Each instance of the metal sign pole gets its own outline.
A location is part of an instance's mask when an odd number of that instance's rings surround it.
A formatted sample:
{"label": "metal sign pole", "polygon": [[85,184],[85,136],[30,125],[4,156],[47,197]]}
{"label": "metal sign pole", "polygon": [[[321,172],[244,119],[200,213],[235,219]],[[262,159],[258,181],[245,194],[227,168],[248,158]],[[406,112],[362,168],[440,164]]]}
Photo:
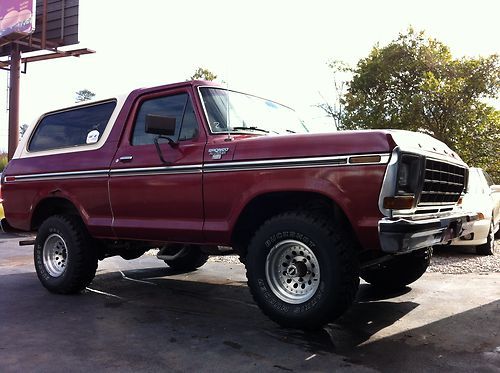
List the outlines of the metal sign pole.
{"label": "metal sign pole", "polygon": [[10,78],[9,101],[9,129],[8,152],[8,160],[11,160],[17,148],[19,140],[19,111],[20,89],[21,59],[21,52],[18,44],[13,42],[12,46],[10,66]]}

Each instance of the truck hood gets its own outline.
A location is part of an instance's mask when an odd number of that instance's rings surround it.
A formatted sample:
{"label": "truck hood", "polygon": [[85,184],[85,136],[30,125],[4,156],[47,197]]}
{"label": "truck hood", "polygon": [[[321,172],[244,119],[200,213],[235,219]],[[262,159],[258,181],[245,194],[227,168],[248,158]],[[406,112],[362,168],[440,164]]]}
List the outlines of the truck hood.
{"label": "truck hood", "polygon": [[362,130],[358,131],[343,131],[323,133],[296,134],[276,136],[257,136],[236,138],[233,160],[238,161],[268,159],[314,157],[373,154],[390,154],[394,148],[398,147],[402,150],[426,155],[434,158],[445,159],[453,163],[464,164],[459,156],[445,144],[425,134],[399,130]]}

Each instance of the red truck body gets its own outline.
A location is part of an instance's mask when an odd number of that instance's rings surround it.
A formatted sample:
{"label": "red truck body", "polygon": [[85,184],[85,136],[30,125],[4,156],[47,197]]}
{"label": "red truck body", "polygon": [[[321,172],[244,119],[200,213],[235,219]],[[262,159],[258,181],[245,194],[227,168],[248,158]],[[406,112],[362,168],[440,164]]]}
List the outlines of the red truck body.
{"label": "red truck body", "polygon": [[[98,238],[151,240],[231,245],[232,230],[245,207],[254,199],[267,194],[286,192],[303,192],[320,194],[337,203],[346,214],[363,246],[368,249],[380,249],[376,222],[382,217],[378,207],[378,199],[386,165],[356,165],[341,167],[305,168],[280,168],[271,165],[267,168],[242,170],[230,169],[219,172],[205,172],[204,166],[219,163],[257,161],[275,159],[353,155],[358,154],[390,154],[395,145],[390,136],[382,131],[368,131],[264,137],[257,135],[232,135],[233,141],[227,142],[227,134],[211,135],[192,83],[182,83],[150,89],[143,89],[132,92],[127,99],[105,144],[99,149],[83,155],[79,152],[18,159],[6,175],[14,173],[18,176],[44,173],[51,174],[64,173],[101,172],[96,176],[81,174],[74,178],[50,178],[5,185],[5,195],[12,187],[17,191],[5,200],[9,224],[21,230],[32,230],[33,213],[42,200],[48,197],[60,197],[71,201],[79,210],[91,234]],[[153,145],[135,147],[130,144],[131,130],[137,109],[142,100],[166,93],[174,94],[180,91],[189,93],[198,107],[198,119],[202,130],[198,138],[168,150],[167,156],[173,167],[195,167],[187,172],[183,169],[152,177],[151,172],[133,170],[163,167]],[[208,150],[217,147],[229,148],[228,152],[219,160],[213,160]],[[133,156],[133,160],[126,163],[116,162],[121,156]],[[131,170],[125,178],[112,172]]]}

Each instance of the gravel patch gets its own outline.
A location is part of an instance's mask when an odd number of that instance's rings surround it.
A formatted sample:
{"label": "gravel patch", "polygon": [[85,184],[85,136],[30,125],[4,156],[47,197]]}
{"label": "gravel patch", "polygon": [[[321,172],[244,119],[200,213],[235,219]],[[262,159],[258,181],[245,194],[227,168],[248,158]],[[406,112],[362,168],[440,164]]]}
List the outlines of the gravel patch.
{"label": "gravel patch", "polygon": [[[461,246],[445,246],[435,249],[433,255],[430,266],[426,272],[436,272],[446,274],[484,273],[496,272],[500,273],[500,240],[496,240],[497,249],[495,255],[487,256],[475,255],[475,247]],[[237,255],[224,255],[222,256],[210,256],[208,262],[218,262],[232,264],[241,264]],[[145,255],[156,255],[159,250],[151,250]]]}
{"label": "gravel patch", "polygon": [[222,256],[210,256],[208,261],[211,262],[219,262],[233,264],[242,264],[239,259],[239,256],[237,255],[226,255]]}
{"label": "gravel patch", "polygon": [[434,250],[434,254],[431,261],[431,264],[427,271],[430,272],[437,272],[445,274],[483,273],[500,272],[500,240],[496,240],[497,249],[495,255],[485,256],[475,255],[475,247],[459,246],[445,246]]}

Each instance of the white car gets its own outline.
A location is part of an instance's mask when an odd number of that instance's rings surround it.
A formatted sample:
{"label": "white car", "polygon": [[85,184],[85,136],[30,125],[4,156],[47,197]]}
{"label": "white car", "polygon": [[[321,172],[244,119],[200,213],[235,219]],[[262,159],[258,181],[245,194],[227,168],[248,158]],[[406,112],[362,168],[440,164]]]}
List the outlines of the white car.
{"label": "white car", "polygon": [[480,219],[474,223],[472,233],[459,239],[452,241],[450,245],[461,245],[476,246],[476,253],[482,255],[493,255],[495,251],[495,237],[499,238],[500,234],[499,230],[500,218],[500,185],[494,185],[492,178],[486,172],[480,168],[470,168],[469,175],[469,180],[466,193],[463,197],[462,207],[466,210],[480,213]]}

